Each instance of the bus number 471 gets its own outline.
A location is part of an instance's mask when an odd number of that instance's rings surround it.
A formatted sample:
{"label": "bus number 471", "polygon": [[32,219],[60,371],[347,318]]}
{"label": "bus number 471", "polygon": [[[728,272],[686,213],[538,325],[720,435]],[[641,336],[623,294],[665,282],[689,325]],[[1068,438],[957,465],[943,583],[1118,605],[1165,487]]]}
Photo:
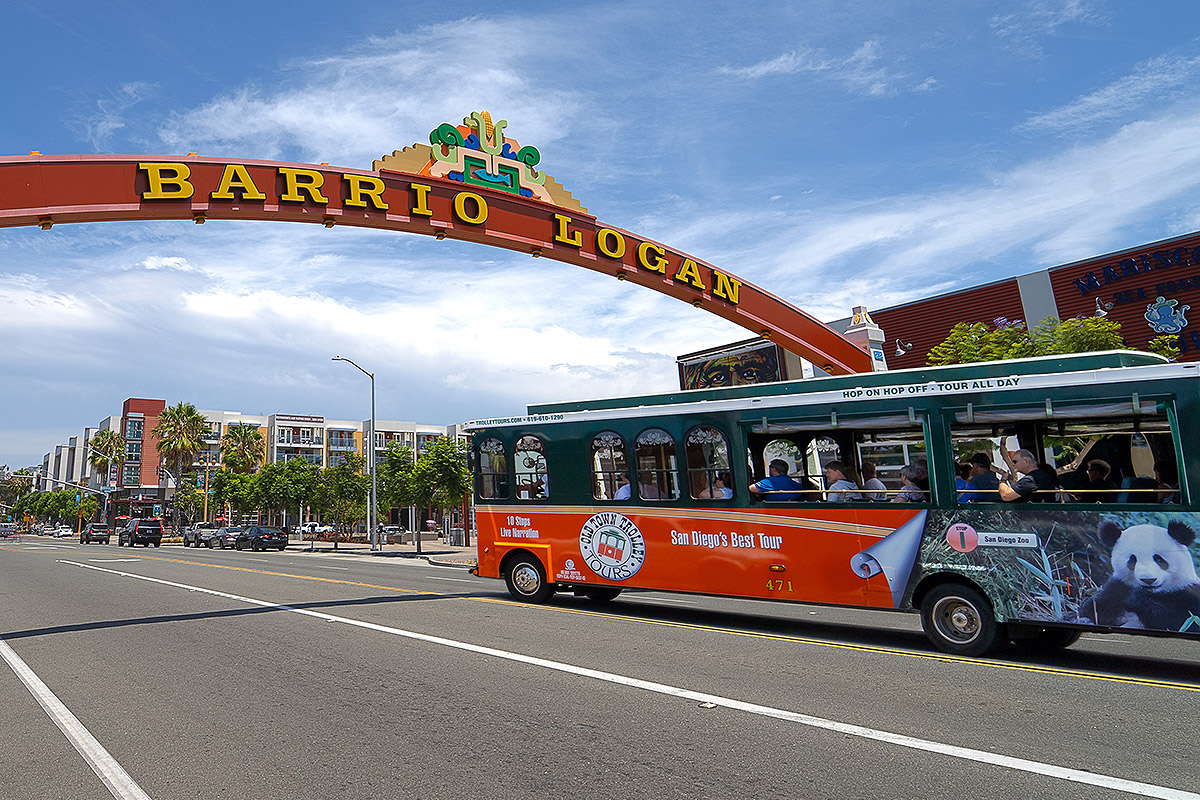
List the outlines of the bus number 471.
{"label": "bus number 471", "polygon": [[780,592],[785,591],[789,593],[793,591],[791,580],[773,579],[767,579],[766,586],[767,591],[773,591]]}

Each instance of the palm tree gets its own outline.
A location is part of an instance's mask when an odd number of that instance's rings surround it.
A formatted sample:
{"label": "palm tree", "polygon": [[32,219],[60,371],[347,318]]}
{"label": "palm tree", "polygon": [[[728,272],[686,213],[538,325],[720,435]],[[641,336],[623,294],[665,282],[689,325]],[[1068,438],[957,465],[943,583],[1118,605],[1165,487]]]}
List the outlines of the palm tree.
{"label": "palm tree", "polygon": [[[206,418],[198,412],[194,405],[181,401],[175,405],[168,407],[160,414],[158,423],[151,433],[158,438],[156,447],[164,468],[177,487],[181,484],[184,475],[192,466],[198,452],[206,447],[205,436],[211,431]],[[175,509],[173,515],[174,527],[178,528],[179,509]]]}
{"label": "palm tree", "polygon": [[221,441],[221,456],[224,466],[237,473],[251,473],[263,461],[265,450],[265,442],[258,427],[250,424],[235,424],[229,426]]}
{"label": "palm tree", "polygon": [[115,463],[121,463],[125,448],[125,441],[123,436],[114,430],[106,429],[95,434],[89,442],[90,450],[88,461],[97,471],[101,477],[101,485],[107,485],[110,467]]}

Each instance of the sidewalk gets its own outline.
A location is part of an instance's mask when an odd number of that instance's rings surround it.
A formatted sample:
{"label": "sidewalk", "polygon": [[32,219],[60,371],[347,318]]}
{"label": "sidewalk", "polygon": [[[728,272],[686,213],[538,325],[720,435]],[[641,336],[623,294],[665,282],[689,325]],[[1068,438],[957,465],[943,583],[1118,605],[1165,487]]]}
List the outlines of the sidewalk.
{"label": "sidewalk", "polygon": [[370,556],[382,558],[422,558],[433,564],[465,567],[477,564],[477,551],[475,545],[465,546],[452,546],[438,540],[422,540],[421,545],[421,552],[418,556],[414,544],[386,544],[378,551],[372,551],[369,544],[361,543],[339,542],[335,551],[332,543],[319,541],[312,543],[308,540],[301,540],[290,538],[287,550],[293,553],[302,553],[313,552],[328,555],[343,555]]}

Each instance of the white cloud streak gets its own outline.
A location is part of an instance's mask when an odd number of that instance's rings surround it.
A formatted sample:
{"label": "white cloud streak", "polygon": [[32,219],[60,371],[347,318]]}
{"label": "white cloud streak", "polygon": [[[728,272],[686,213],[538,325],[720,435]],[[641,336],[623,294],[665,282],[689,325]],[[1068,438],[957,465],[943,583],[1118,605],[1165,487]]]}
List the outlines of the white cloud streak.
{"label": "white cloud streak", "polygon": [[1133,73],[1060,108],[1032,117],[1017,129],[1030,132],[1076,133],[1124,116],[1151,102],[1161,106],[1175,97],[1182,91],[1192,90],[1200,73],[1200,57],[1186,58],[1165,56],[1151,59],[1139,65]]}

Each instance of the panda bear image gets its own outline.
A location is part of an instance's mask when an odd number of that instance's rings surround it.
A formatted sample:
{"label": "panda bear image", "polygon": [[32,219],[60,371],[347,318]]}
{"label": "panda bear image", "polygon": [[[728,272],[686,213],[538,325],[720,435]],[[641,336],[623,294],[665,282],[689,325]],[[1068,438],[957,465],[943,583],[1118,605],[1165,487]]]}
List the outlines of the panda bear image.
{"label": "panda bear image", "polygon": [[1108,519],[1099,526],[1099,538],[1111,548],[1112,574],[1098,593],[1081,604],[1077,621],[1108,627],[1123,627],[1179,631],[1193,615],[1200,616],[1200,583],[1189,547],[1196,539],[1196,532],[1183,522],[1173,521],[1166,527],[1144,524],[1124,529]]}

